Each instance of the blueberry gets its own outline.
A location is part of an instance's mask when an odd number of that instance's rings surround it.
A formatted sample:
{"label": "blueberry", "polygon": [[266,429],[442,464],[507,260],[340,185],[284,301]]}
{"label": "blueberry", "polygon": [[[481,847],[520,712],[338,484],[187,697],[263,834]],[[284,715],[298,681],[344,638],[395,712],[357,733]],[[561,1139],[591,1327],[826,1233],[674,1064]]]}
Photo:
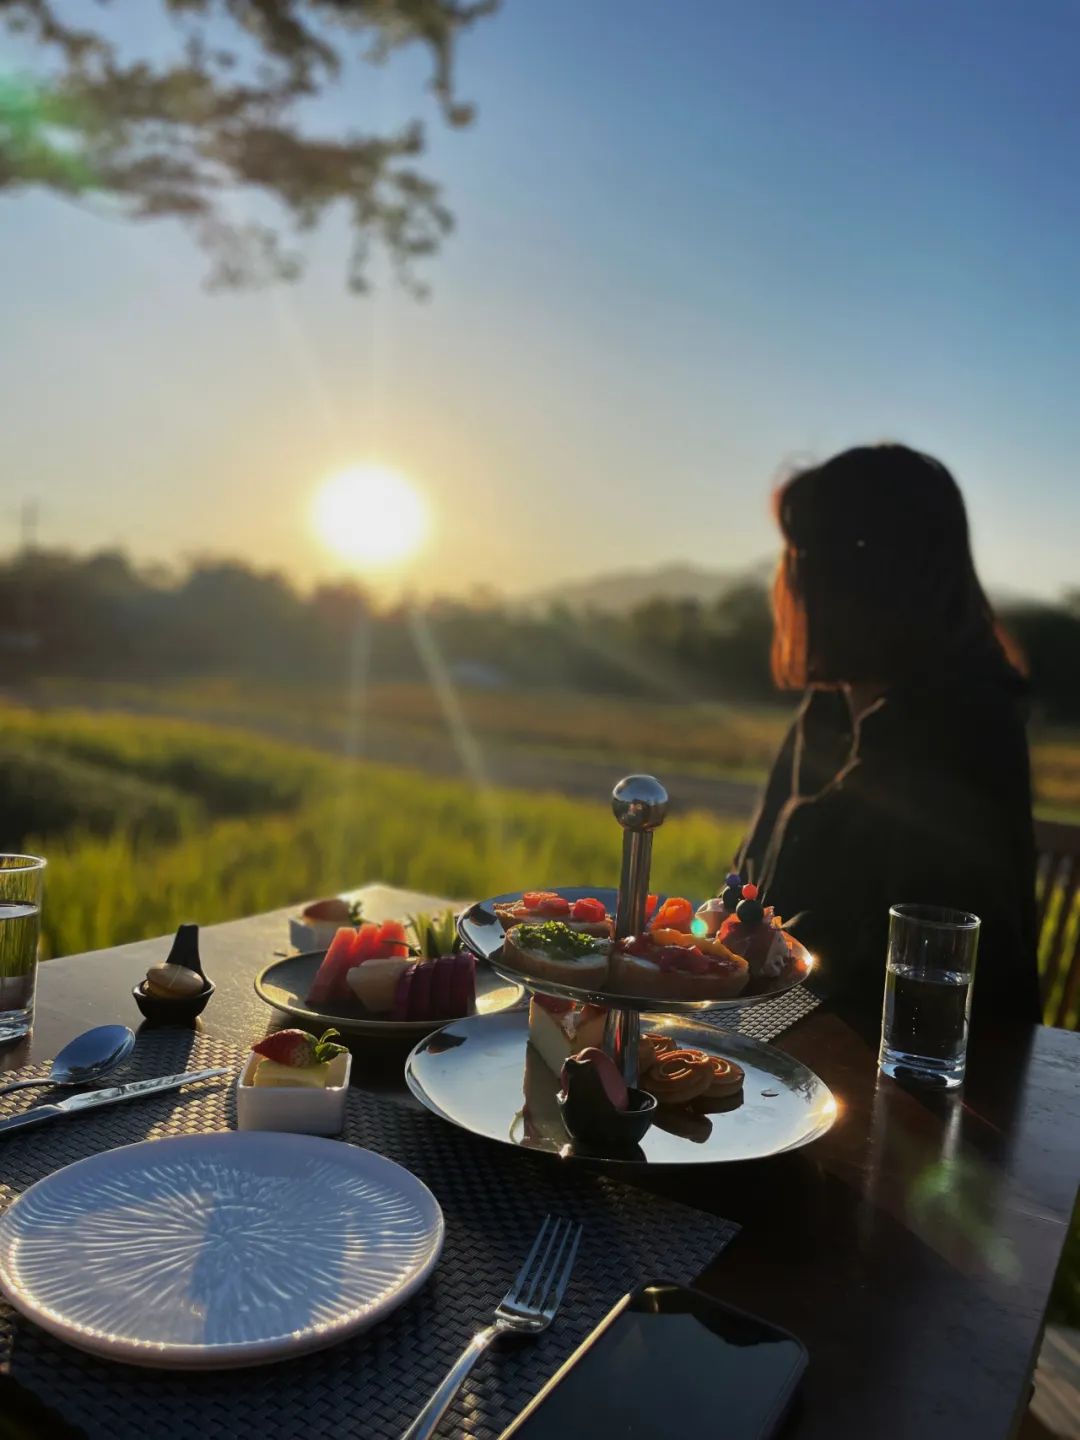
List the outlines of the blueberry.
{"label": "blueberry", "polygon": [[741,889],[729,886],[723,892],[721,899],[726,910],[730,911],[734,911],[741,901]]}
{"label": "blueberry", "polygon": [[736,907],[736,916],[742,924],[749,926],[760,924],[764,917],[764,909],[760,901],[756,899],[742,899]]}
{"label": "blueberry", "polygon": [[725,878],[725,886],[733,888],[737,890],[741,888],[742,883],[740,875],[735,872],[731,872]]}

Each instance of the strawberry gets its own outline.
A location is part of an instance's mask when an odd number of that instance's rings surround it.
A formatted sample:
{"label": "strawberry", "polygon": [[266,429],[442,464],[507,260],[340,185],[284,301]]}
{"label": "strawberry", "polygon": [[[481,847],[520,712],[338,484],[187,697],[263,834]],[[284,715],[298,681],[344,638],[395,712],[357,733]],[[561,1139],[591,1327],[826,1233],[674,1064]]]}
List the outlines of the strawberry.
{"label": "strawberry", "polygon": [[327,1029],[318,1040],[309,1033],[298,1029],[289,1029],[270,1034],[252,1048],[254,1053],[281,1064],[294,1067],[303,1067],[328,1061],[344,1051],[346,1047],[333,1042],[332,1038],[340,1033],[335,1029]]}
{"label": "strawberry", "polygon": [[342,925],[348,925],[351,919],[350,908],[348,901],[335,897],[316,901],[304,907],[301,913],[302,919],[315,920],[335,921]]}

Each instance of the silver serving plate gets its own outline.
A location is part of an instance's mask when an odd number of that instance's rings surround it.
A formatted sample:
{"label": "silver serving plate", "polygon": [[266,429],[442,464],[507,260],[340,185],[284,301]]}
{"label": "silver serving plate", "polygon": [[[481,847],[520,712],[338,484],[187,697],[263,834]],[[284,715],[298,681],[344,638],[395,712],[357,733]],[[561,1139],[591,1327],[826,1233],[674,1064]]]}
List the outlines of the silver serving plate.
{"label": "silver serving plate", "polygon": [[[308,1028],[336,1028],[344,1035],[366,1036],[370,1038],[417,1038],[438,1029],[447,1022],[442,1019],[423,1021],[397,1021],[369,1014],[359,1002],[346,1007],[311,1008],[305,998],[325,953],[320,951],[280,959],[265,967],[255,978],[255,992],[267,1004],[302,1022]],[[476,1008],[478,1016],[497,1014],[523,1002],[524,992],[520,981],[512,977],[508,982],[499,974],[479,964],[476,973]]]}
{"label": "silver serving plate", "polygon": [[[718,1009],[741,1010],[769,1001],[792,990],[808,978],[815,964],[814,957],[791,936],[800,965],[794,977],[786,983],[729,999],[684,1000],[656,996],[640,997],[534,979],[502,963],[502,950],[505,931],[492,906],[520,900],[525,892],[510,892],[469,906],[458,918],[457,925],[462,942],[481,960],[485,961],[506,980],[536,992],[590,1004],[634,1010],[653,1010],[660,1005],[669,1013],[685,1014]],[[590,896],[603,901],[610,914],[615,912],[617,892],[612,888],[557,886],[547,888],[571,901]],[[660,896],[660,904],[668,897]]]}
{"label": "silver serving plate", "polygon": [[657,1120],[634,1151],[602,1151],[570,1141],[556,1103],[557,1079],[528,1041],[528,1014],[521,1010],[487,1017],[475,1016],[453,1022],[418,1043],[406,1062],[405,1079],[413,1095],[434,1114],[479,1136],[521,1148],[592,1161],[681,1165],[762,1159],[806,1145],[828,1131],[837,1115],[837,1103],[826,1085],[810,1070],[783,1052],[753,1040],[677,1016],[643,1015],[642,1028],[672,1035],[680,1045],[731,1059],[743,1067],[746,1077],[742,1093],[700,1115],[686,1107],[660,1107]]}

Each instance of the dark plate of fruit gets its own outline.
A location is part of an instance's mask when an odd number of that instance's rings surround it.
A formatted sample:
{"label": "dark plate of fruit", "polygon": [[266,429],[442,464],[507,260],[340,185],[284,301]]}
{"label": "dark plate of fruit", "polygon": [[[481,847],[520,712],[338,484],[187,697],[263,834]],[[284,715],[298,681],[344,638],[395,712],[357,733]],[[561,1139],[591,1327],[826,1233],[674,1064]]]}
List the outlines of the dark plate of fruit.
{"label": "dark plate of fruit", "polygon": [[454,913],[416,915],[405,921],[363,922],[339,928],[326,951],[296,955],[275,961],[260,972],[255,981],[256,992],[265,1003],[298,1020],[334,1026],[346,1034],[420,1037],[464,1015],[495,1013],[513,1008],[523,1000],[523,988],[497,975],[457,942]]}

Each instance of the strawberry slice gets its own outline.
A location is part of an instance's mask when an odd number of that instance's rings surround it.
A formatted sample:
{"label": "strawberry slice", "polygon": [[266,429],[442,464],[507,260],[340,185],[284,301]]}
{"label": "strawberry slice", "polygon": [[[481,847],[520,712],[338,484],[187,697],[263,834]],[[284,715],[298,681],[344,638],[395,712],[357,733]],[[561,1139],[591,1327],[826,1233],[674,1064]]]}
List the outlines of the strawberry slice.
{"label": "strawberry slice", "polygon": [[587,897],[576,900],[571,909],[572,918],[576,921],[591,923],[602,923],[606,917],[606,908],[601,900],[591,897]]}

